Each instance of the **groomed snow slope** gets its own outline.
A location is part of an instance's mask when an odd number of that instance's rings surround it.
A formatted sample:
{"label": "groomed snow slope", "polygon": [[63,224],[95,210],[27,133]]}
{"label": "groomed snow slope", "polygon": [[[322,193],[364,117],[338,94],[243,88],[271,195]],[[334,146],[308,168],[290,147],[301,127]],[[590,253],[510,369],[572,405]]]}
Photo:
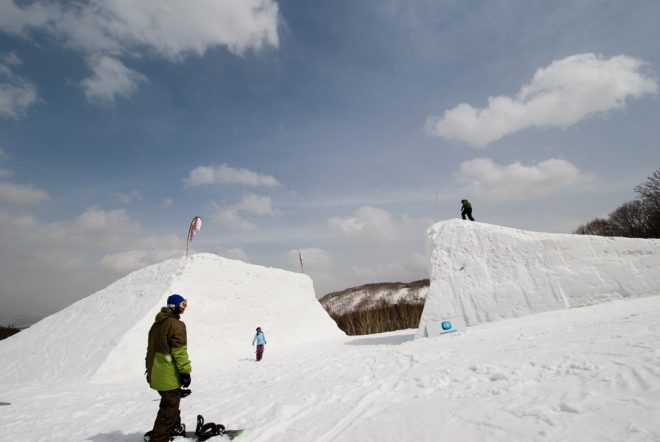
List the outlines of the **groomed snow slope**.
{"label": "groomed snow slope", "polygon": [[0,377],[3,382],[43,381],[53,379],[90,377],[94,380],[110,380],[134,377],[143,373],[148,331],[157,313],[171,293],[178,293],[188,299],[189,307],[182,316],[188,330],[188,348],[194,371],[198,361],[210,362],[252,357],[252,339],[257,325],[262,327],[269,342],[266,352],[275,351],[279,347],[317,341],[344,335],[316,300],[311,279],[305,275],[252,265],[210,254],[196,254],[187,259],[174,259],[137,271],[10,338],[0,342]]}
{"label": "groomed snow slope", "polygon": [[426,245],[430,287],[416,337],[425,336],[427,323],[451,317],[463,316],[468,325],[472,325],[553,310],[559,310],[585,306],[619,299],[660,294],[660,240],[653,240],[542,233],[519,230],[476,222],[455,219],[436,223],[427,230]]}
{"label": "groomed snow slope", "polygon": [[[182,421],[194,429],[197,414],[203,414],[208,421],[225,424],[229,428],[248,428],[235,442],[435,442],[439,441],[494,442],[652,442],[660,438],[660,295],[645,298],[621,300],[583,308],[549,312],[467,328],[467,332],[430,339],[414,339],[415,329],[370,336],[336,338],[314,345],[268,350],[260,363],[244,358],[213,364],[196,359],[191,382],[193,394],[181,401]],[[0,375],[0,400],[12,405],[0,407],[0,441],[5,442],[142,442],[142,435],[151,428],[158,409],[158,394],[148,387],[141,372],[129,380],[103,383],[57,381],[31,385],[6,383]],[[190,442],[178,437],[174,442]]]}

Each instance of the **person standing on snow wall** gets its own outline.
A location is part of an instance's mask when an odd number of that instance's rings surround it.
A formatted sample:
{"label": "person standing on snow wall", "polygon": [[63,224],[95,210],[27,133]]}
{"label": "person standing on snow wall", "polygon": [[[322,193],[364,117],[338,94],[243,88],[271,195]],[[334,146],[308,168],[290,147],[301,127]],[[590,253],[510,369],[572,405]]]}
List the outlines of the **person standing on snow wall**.
{"label": "person standing on snow wall", "polygon": [[466,215],[471,221],[475,221],[473,217],[472,216],[472,207],[468,200],[466,199],[462,199],[464,200],[461,200],[462,205],[462,209],[461,213],[463,221],[464,220],[466,220]]}
{"label": "person standing on snow wall", "polygon": [[181,426],[179,405],[181,396],[181,387],[189,387],[191,380],[191,364],[187,351],[187,333],[185,324],[180,319],[187,306],[187,300],[176,293],[167,298],[167,307],[163,307],[157,315],[148,335],[148,346],[146,358],[147,379],[152,389],[157,390],[161,398],[159,409],[149,440],[151,442],[163,442],[170,441],[171,435],[180,433]]}
{"label": "person standing on snow wall", "polygon": [[256,333],[254,337],[252,345],[254,346],[256,341],[257,346],[256,349],[256,361],[260,361],[262,359],[265,346],[266,340],[265,336],[260,327],[256,327]]}

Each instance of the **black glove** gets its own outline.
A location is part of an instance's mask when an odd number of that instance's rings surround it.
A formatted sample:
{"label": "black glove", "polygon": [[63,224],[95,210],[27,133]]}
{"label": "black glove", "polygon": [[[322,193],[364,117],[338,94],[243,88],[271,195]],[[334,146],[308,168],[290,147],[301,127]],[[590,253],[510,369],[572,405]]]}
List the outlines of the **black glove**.
{"label": "black glove", "polygon": [[150,381],[148,372],[145,369],[145,376],[148,384],[150,385]]}
{"label": "black glove", "polygon": [[191,375],[189,374],[181,374],[182,386],[184,388],[190,387],[189,386],[191,382]]}

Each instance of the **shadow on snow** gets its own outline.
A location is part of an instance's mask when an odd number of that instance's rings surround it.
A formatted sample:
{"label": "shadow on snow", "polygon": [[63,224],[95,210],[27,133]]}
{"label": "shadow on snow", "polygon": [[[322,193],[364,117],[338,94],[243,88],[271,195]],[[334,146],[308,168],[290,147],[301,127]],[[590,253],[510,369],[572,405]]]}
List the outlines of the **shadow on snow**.
{"label": "shadow on snow", "polygon": [[415,333],[406,335],[382,336],[366,338],[362,338],[356,339],[346,343],[346,345],[400,345],[406,342],[414,341]]}

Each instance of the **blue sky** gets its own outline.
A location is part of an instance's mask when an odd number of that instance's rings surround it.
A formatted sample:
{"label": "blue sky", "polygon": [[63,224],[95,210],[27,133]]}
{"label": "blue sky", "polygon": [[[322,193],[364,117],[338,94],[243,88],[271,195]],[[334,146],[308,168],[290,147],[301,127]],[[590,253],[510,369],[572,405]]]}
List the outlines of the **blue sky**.
{"label": "blue sky", "polygon": [[635,197],[633,188],[660,166],[660,104],[658,96],[660,2],[654,1],[473,1],[371,0],[322,2],[254,0],[54,2],[0,0],[0,295],[5,313],[45,313],[60,309],[141,267],[184,254],[188,224],[197,215],[205,222],[190,252],[208,252],[261,265],[299,271],[297,255],[301,251],[318,295],[365,283],[427,278],[424,245],[425,229],[433,223],[436,191],[438,195],[438,220],[460,217],[460,199],[470,199],[477,221],[537,231],[565,233]]}

